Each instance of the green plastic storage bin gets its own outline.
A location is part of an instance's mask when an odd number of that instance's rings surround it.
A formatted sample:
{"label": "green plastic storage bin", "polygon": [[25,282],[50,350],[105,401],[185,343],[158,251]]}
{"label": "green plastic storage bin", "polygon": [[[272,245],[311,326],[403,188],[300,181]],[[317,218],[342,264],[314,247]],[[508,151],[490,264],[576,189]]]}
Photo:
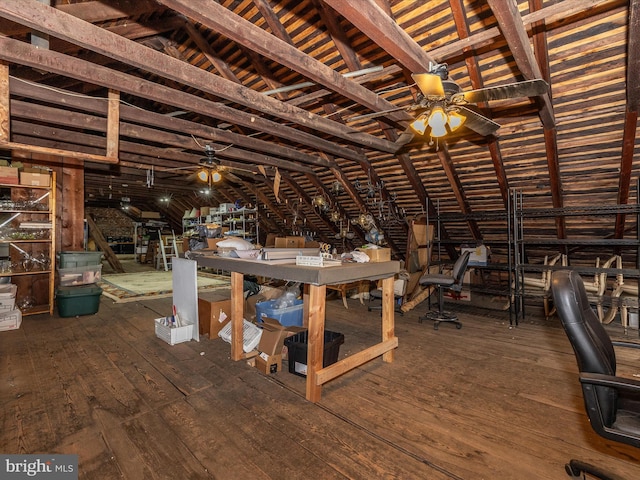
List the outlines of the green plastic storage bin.
{"label": "green plastic storage bin", "polygon": [[102,252],[84,251],[63,251],[58,254],[59,264],[58,268],[63,269],[81,267],[96,265],[100,265],[102,258]]}
{"label": "green plastic storage bin", "polygon": [[102,289],[94,284],[87,286],[80,286],[58,287],[56,291],[56,300],[58,311],[60,317],[72,317],[82,315],[89,315],[97,313],[99,309],[100,297],[102,293]]}

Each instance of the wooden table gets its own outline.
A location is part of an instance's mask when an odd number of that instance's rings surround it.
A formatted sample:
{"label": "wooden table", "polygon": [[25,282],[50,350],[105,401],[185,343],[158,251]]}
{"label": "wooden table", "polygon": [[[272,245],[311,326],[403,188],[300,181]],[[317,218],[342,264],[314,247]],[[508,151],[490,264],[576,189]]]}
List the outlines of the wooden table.
{"label": "wooden table", "polygon": [[[295,264],[204,255],[195,255],[198,266],[231,271],[231,322],[232,326],[231,357],[236,361],[245,358],[243,350],[243,310],[244,306],[243,283],[245,274],[304,283],[304,322],[308,329],[306,399],[312,402],[320,401],[323,384],[379,356],[386,362],[393,362],[393,350],[399,345],[394,330],[394,295],[393,291],[394,275],[399,272],[399,261],[393,261],[374,263],[355,263],[338,266],[324,267],[299,266]],[[382,280],[382,341],[323,369],[326,286],[353,282],[366,279],[373,280]]]}

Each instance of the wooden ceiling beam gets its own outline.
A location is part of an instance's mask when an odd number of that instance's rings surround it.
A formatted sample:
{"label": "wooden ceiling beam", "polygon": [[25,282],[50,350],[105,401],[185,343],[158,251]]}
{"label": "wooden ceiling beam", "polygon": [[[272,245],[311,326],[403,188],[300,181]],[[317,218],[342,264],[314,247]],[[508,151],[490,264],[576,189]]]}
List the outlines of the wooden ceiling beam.
{"label": "wooden ceiling beam", "polygon": [[[526,27],[530,28],[533,23],[540,21],[550,24],[572,15],[605,9],[613,9],[626,2],[626,0],[566,0],[547,7],[537,12],[533,12],[523,16],[522,20]],[[491,27],[462,39],[431,49],[429,53],[436,61],[441,62],[447,59],[461,54],[468,49],[473,49],[492,44],[501,34],[498,27]],[[353,79],[361,84],[377,80],[386,76],[398,74],[403,68],[398,65],[385,66],[382,72],[375,72]],[[300,106],[333,92],[329,90],[320,89],[314,92],[295,98],[287,103]]]}
{"label": "wooden ceiling beam", "polygon": [[[321,156],[309,155],[301,151],[279,144],[241,135],[225,130],[206,126],[193,122],[143,110],[122,104],[120,108],[120,119],[136,123],[204,138],[209,142],[219,142],[234,145],[241,145],[245,148],[270,155],[274,155],[305,164],[326,167],[334,166],[336,162],[331,162]],[[106,116],[105,99],[85,97],[78,97],[76,93],[55,90],[10,77],[9,84],[11,94],[15,96],[23,96],[30,99],[84,111],[101,116]],[[194,141],[193,150],[197,147]]]}
{"label": "wooden ceiling beam", "polygon": [[[464,190],[457,174],[447,147],[444,143],[438,151],[437,155],[440,160],[442,166],[452,188],[453,193],[457,201],[461,213],[466,214],[471,214],[472,211],[464,193]],[[466,220],[473,239],[477,242],[482,241],[482,234],[476,222],[473,218]]]}
{"label": "wooden ceiling beam", "polygon": [[[562,181],[559,168],[559,159],[557,143],[557,131],[554,121],[552,129],[546,126],[543,118],[544,135],[547,161],[550,174],[550,186],[552,194],[552,199],[555,207],[562,207],[564,204],[562,189]],[[533,44],[533,52],[534,64],[539,66],[540,76],[551,86],[551,78],[546,33],[543,27],[544,23],[541,21],[532,24]],[[557,233],[559,238],[566,238],[566,224],[564,216],[555,218]],[[529,0],[530,10],[534,12],[542,9],[543,5],[541,0]],[[546,98],[551,103],[551,92],[541,98],[545,109],[546,107]]]}
{"label": "wooden ceiling beam", "polygon": [[184,28],[190,38],[215,69],[221,77],[238,84],[241,83],[227,63],[218,57],[211,47],[207,39],[206,40],[193,24],[185,21],[184,24]]}
{"label": "wooden ceiling beam", "polygon": [[228,107],[217,102],[212,102],[199,97],[103,67],[50,51],[39,50],[25,43],[0,36],[0,58],[14,63],[23,64],[110,88],[183,109],[192,111],[256,129],[293,142],[303,144],[321,151],[326,151],[336,156],[358,161],[367,159],[361,154],[357,154],[352,150],[299,130],[244,112]]}
{"label": "wooden ceiling beam", "polygon": [[[108,5],[101,1],[92,1],[70,4],[58,4],[55,8],[87,22],[93,23],[110,21],[122,18],[136,17],[157,11],[164,8],[159,6],[152,0],[110,0]],[[23,35],[29,33],[30,29],[22,25],[11,22],[3,18],[0,18],[0,32],[7,36],[12,36]]]}
{"label": "wooden ceiling beam", "polygon": [[[39,122],[55,123],[73,128],[92,129],[100,133],[108,132],[104,118],[90,116],[82,113],[65,111],[56,108],[15,100],[11,101],[14,118],[21,118]],[[122,122],[119,127],[122,138],[135,138],[154,143],[162,143],[187,150],[195,150],[200,147],[194,148],[194,139],[186,134],[182,135],[148,127],[135,123],[128,123]],[[310,167],[293,162],[228,146],[220,147],[219,156],[242,161],[250,164],[262,164],[305,173],[315,173]],[[191,155],[193,165],[197,165],[198,161],[203,155]],[[171,151],[165,149],[161,157],[171,157]],[[148,157],[151,165],[157,164],[149,151]],[[100,136],[93,135],[100,143],[105,144],[105,139]],[[37,135],[38,125],[34,123],[33,127],[34,131],[33,135]],[[76,141],[88,137],[78,133]]]}
{"label": "wooden ceiling beam", "polygon": [[[631,186],[631,177],[633,173],[633,168],[638,122],[638,110],[640,102],[640,56],[640,0],[631,0],[627,36],[628,40],[627,51],[626,94],[626,103],[619,178],[618,193],[618,204],[625,204],[629,202]],[[617,215],[615,227],[615,238],[623,238],[625,229],[625,215]],[[639,258],[636,267],[640,268],[640,260]],[[640,192],[636,192],[639,196]]]}
{"label": "wooden ceiling beam", "polygon": [[[322,0],[343,16],[362,32],[412,72],[423,72],[428,71],[429,62],[436,63],[436,59],[426,52],[373,0],[361,0],[357,2],[346,2],[342,0]],[[384,109],[373,110],[379,111]]]}
{"label": "wooden ceiling beam", "polygon": [[[261,28],[249,22],[218,3],[205,0],[157,0],[162,4],[200,23],[245,47],[277,62],[301,74],[307,78],[323,86],[375,111],[393,108],[392,104],[347,78],[286,42],[267,32]],[[406,114],[399,113],[392,117],[398,121],[407,120]]]}
{"label": "wooden ceiling beam", "polygon": [[[348,128],[298,108],[285,105],[277,100],[264,95],[161,53],[119,36],[50,7],[41,4],[34,0],[4,0],[0,5],[0,16],[78,45],[119,61],[177,82],[240,104],[252,109],[343,139],[350,143],[357,143],[369,148],[392,153],[396,147],[390,143],[354,129]],[[204,2],[208,12],[216,5],[225,12],[230,13],[227,9],[213,2]],[[376,98],[377,96],[353,82],[349,82]],[[328,69],[344,81],[348,80],[332,70]],[[309,62],[310,57],[305,55],[303,62]],[[203,17],[198,13],[188,9],[198,17]],[[171,98],[166,98],[163,103],[171,102]],[[226,21],[230,21],[229,15],[224,15]],[[268,35],[260,29],[263,34]]]}
{"label": "wooden ceiling beam", "polygon": [[[511,0],[487,0],[489,5],[497,20],[501,31],[510,48],[510,51],[520,71],[527,80],[544,79],[540,68],[535,57],[529,41],[528,35],[516,4]],[[540,117],[544,128],[549,129],[555,128],[555,122],[552,103],[549,93],[539,96],[542,103],[542,107],[540,111]]]}

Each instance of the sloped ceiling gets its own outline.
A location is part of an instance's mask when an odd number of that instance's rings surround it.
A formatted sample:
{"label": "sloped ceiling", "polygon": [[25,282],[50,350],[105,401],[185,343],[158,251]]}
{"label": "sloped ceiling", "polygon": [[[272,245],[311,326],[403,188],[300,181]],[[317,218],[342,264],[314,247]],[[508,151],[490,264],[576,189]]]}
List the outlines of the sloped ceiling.
{"label": "sloped ceiling", "polygon": [[[87,202],[103,205],[116,204],[124,196],[141,210],[162,210],[176,222],[193,206],[239,201],[259,206],[263,233],[313,232],[319,240],[332,242],[341,225],[313,207],[312,198],[322,194],[343,219],[354,219],[364,212],[387,219],[378,222],[397,258],[405,257],[407,221],[395,221],[391,212],[401,212],[410,220],[426,212],[458,212],[471,215],[461,228],[450,226],[447,236],[469,242],[504,236],[503,226],[482,219],[482,212],[505,211],[513,191],[521,192],[529,208],[558,208],[577,205],[612,205],[636,202],[638,167],[634,161],[640,81],[638,1],[537,0],[441,1],[405,0],[157,0],[70,1],[3,0],[0,5],[0,58],[3,62],[3,124],[0,140],[6,148],[34,154],[52,153],[84,159]],[[492,101],[477,105],[482,113],[502,126],[495,135],[484,137],[464,127],[442,139],[418,139],[401,148],[395,142],[413,118],[407,110],[417,99],[418,91],[410,74],[429,71],[430,63],[447,63],[451,77],[464,91],[541,78],[550,85],[548,93],[539,97]],[[226,172],[210,198],[204,197],[191,175],[203,155],[203,145],[211,145]],[[584,227],[584,222],[558,217],[546,227],[550,235],[564,239]],[[622,215],[606,221],[603,236],[622,238],[634,219]],[[354,246],[364,241],[364,231],[353,224]],[[171,194],[169,206],[158,200]],[[387,112],[379,116],[360,116],[374,112]]]}

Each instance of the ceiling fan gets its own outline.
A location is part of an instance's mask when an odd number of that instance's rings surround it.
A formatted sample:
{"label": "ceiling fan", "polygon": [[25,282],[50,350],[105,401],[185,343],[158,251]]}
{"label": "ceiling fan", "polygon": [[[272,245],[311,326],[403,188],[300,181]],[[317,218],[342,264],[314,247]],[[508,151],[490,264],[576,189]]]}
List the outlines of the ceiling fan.
{"label": "ceiling fan", "polygon": [[200,161],[196,175],[197,179],[203,182],[207,182],[209,186],[222,180],[221,168],[215,156],[215,151],[211,145],[205,144],[204,151],[205,156]]}
{"label": "ceiling fan", "polygon": [[[229,171],[230,169],[239,170],[245,170],[239,167],[229,167],[222,164],[216,156],[216,151],[211,144],[207,144],[202,147],[204,155],[199,161],[198,164],[194,164],[189,166],[172,168],[163,170],[166,172],[181,170],[195,170],[195,172],[189,175],[188,179],[192,181],[196,181],[206,183],[210,189],[213,184],[217,183],[226,178],[236,181],[241,181],[238,177]],[[247,169],[246,171],[253,173],[252,171]]]}
{"label": "ceiling fan", "polygon": [[[462,125],[483,136],[493,135],[500,128],[499,124],[479,113],[475,108],[477,103],[523,97],[534,97],[548,92],[548,84],[543,80],[537,79],[467,91],[462,91],[458,84],[450,79],[447,64],[431,64],[427,73],[413,73],[412,77],[420,91],[416,103],[405,109],[416,118],[395,142],[399,148],[411,142],[416,135],[422,136],[426,134],[431,138],[440,138],[459,129]],[[377,113],[357,117],[352,120],[382,115],[387,112],[376,112]]]}

